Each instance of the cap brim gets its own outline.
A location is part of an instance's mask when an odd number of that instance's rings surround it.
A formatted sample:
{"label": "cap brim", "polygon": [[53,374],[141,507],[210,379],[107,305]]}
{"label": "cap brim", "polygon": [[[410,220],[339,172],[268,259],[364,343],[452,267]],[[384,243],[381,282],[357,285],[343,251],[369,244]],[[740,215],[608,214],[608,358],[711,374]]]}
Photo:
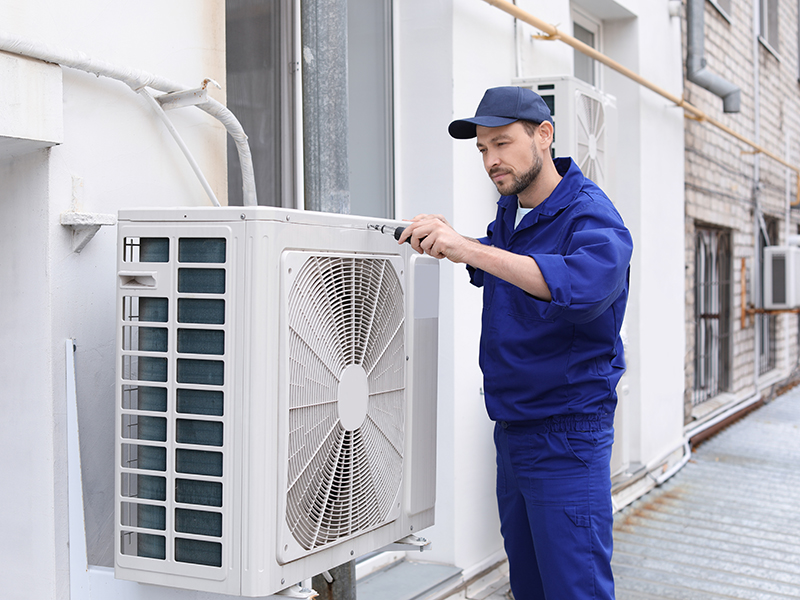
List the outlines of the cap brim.
{"label": "cap brim", "polygon": [[467,119],[456,120],[451,123],[448,128],[449,133],[453,138],[460,139],[468,139],[476,137],[476,125],[487,127],[501,127],[513,123],[519,119],[491,116],[480,116]]}

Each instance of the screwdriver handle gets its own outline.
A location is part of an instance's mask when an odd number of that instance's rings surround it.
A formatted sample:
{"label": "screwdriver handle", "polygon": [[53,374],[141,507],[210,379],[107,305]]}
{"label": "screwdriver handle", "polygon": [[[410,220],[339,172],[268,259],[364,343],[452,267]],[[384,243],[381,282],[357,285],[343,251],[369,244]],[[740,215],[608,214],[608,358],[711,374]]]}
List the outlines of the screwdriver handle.
{"label": "screwdriver handle", "polygon": [[[406,228],[405,226],[399,226],[397,227],[396,227],[393,233],[394,239],[398,241]],[[410,237],[405,240],[405,242],[410,244],[411,243],[411,239]]]}

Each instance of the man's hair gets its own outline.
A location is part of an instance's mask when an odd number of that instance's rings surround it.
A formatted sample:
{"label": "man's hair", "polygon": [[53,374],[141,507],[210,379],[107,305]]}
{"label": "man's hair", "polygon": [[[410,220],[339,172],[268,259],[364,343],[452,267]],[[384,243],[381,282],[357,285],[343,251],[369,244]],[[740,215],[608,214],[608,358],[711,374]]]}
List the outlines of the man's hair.
{"label": "man's hair", "polygon": [[521,119],[519,121],[522,125],[529,136],[533,137],[537,129],[541,123],[537,123],[533,121]]}
{"label": "man's hair", "polygon": [[[519,121],[522,125],[525,131],[529,136],[529,137],[533,138],[535,134],[537,129],[541,124],[534,121],[520,119]],[[552,145],[552,139],[551,141],[551,147]]]}

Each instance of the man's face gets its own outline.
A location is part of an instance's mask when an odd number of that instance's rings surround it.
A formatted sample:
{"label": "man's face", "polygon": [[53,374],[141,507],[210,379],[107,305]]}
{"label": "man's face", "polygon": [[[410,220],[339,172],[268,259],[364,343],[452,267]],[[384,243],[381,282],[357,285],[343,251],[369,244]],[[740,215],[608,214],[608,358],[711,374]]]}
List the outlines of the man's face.
{"label": "man's face", "polygon": [[477,125],[477,146],[482,155],[485,168],[501,195],[518,195],[537,179],[542,167],[543,158],[534,140],[519,121],[505,126],[490,128]]}

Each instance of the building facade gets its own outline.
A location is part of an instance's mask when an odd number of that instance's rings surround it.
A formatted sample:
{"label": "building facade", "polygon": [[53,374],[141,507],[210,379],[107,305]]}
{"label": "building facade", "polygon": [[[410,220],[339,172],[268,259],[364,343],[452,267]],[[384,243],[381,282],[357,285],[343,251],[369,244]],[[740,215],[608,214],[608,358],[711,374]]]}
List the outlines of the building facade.
{"label": "building facade", "polygon": [[[798,357],[798,322],[796,313],[754,313],[748,310],[764,308],[764,278],[770,266],[765,260],[764,247],[787,245],[789,236],[797,233],[797,172],[706,122],[686,119],[686,375],[685,422],[689,429],[747,399],[769,395],[796,372]],[[703,29],[705,40],[702,50],[709,69],[741,90],[741,107],[738,113],[724,113],[722,99],[687,78],[685,99],[736,132],[789,163],[796,163],[800,146],[798,138],[798,3],[779,0],[727,1],[704,1],[701,14],[692,17],[691,2],[683,3],[684,34],[693,27]],[[689,52],[689,40],[684,36],[684,52]]]}
{"label": "building facade", "polygon": [[[88,600],[104,598],[210,599],[215,595],[114,581],[114,484],[117,252],[113,218],[122,208],[211,206],[210,200],[174,141],[134,86],[30,55],[40,46],[81,51],[92,58],[162,76],[193,89],[209,78],[208,93],[240,117],[251,146],[260,204],[401,219],[421,213],[441,213],[463,234],[480,237],[495,214],[497,194],[472,143],[450,139],[446,128],[452,119],[472,115],[487,87],[526,84],[553,98],[558,151],[587,124],[580,103],[602,110],[603,126],[589,131],[595,170],[634,236],[630,299],[624,328],[628,369],[620,387],[613,464],[615,505],[621,508],[669,476],[689,458],[686,423],[706,423],[788,375],[796,359],[796,316],[761,317],[759,328],[738,326],[739,260],[744,257],[752,291],[758,231],[786,240],[786,172],[762,157],[741,154],[741,146],[706,125],[686,120],[681,107],[483,0],[274,0],[223,0],[120,3],[40,0],[3,2],[0,60],[0,245],[0,274],[9,284],[0,298],[3,339],[0,444],[4,485],[0,489],[4,597]],[[418,558],[455,569],[451,592],[504,561],[495,503],[492,425],[484,410],[478,352],[481,293],[470,286],[464,267],[443,263],[440,269],[436,524],[424,533],[434,547]],[[718,112],[719,98],[685,81],[685,10],[668,0],[517,0],[517,7],[591,46],[675,96]],[[742,111],[724,118],[737,130],[783,148],[786,128],[796,131],[797,7],[782,0],[777,43],[753,42],[752,2],[733,0],[705,6],[708,63],[742,86]],[[221,123],[190,107],[169,114],[221,204],[244,202],[239,158]],[[90,215],[99,231],[76,252],[76,240],[75,213]],[[70,475],[69,438],[80,431],[80,472]],[[360,574],[405,555],[385,553],[359,563]],[[75,340],[74,386],[64,349],[66,340]],[[75,389],[76,420],[70,419],[71,389]],[[695,308],[707,323],[697,334]],[[754,205],[753,182],[763,182]],[[579,155],[580,141],[563,153]],[[70,554],[84,542],[85,556]]]}

